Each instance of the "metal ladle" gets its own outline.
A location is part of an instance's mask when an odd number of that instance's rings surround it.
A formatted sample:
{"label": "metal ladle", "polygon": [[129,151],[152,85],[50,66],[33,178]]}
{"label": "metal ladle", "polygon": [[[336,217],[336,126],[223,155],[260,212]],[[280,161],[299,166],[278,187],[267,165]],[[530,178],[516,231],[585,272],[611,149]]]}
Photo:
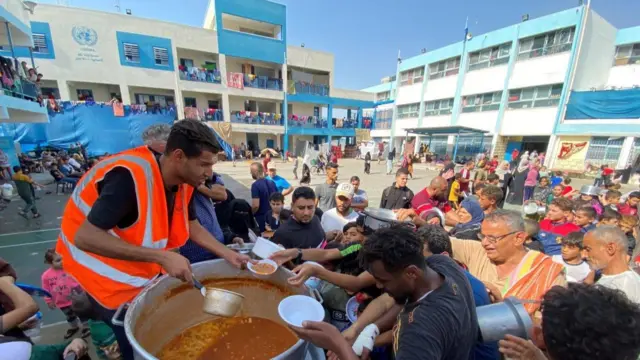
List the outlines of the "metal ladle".
{"label": "metal ladle", "polygon": [[193,276],[194,287],[199,290],[204,298],[203,311],[212,315],[227,317],[232,317],[236,315],[241,308],[244,296],[241,294],[223,289],[215,288],[207,288]]}

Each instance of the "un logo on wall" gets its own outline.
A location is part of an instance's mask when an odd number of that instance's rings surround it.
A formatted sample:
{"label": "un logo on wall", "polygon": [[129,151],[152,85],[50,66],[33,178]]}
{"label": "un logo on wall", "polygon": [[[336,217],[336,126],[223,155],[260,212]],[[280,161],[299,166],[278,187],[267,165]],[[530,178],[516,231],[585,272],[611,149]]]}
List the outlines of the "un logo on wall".
{"label": "un logo on wall", "polygon": [[84,26],[74,26],[72,30],[72,36],[75,41],[79,44],[85,46],[93,46],[97,44],[98,38],[97,32],[92,28]]}

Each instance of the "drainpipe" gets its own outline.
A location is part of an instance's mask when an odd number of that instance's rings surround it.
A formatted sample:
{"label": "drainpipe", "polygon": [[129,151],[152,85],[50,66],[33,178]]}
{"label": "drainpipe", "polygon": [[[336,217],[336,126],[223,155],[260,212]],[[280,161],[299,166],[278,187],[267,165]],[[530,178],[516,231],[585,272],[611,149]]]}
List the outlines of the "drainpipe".
{"label": "drainpipe", "polygon": [[394,145],[395,131],[395,127],[397,120],[397,104],[396,104],[399,91],[400,81],[399,72],[401,62],[400,53],[399,49],[398,53],[396,73],[396,85],[394,103],[392,115],[392,121],[390,133],[389,144],[389,149],[392,149]]}

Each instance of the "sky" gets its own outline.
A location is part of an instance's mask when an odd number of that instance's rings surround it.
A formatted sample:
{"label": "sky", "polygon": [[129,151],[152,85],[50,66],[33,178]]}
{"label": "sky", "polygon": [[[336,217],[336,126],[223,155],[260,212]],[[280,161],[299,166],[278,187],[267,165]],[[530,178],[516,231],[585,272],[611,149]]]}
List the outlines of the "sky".
{"label": "sky", "polygon": [[[464,33],[465,19],[469,17],[469,31],[475,36],[520,22],[522,14],[529,14],[531,19],[577,6],[578,0],[400,0],[275,0],[287,6],[287,40],[289,45],[300,45],[304,43],[307,48],[329,52],[335,55],[334,86],[347,89],[359,89],[378,84],[384,76],[395,75],[398,50],[405,59],[419,54],[422,47],[431,50],[462,40]],[[120,10],[131,9],[134,16],[163,20],[201,28],[209,0],[120,0]],[[616,28],[640,26],[640,0],[592,0],[592,8]],[[39,2],[56,4],[61,1],[73,6],[105,11],[115,11],[116,0],[39,0]]]}

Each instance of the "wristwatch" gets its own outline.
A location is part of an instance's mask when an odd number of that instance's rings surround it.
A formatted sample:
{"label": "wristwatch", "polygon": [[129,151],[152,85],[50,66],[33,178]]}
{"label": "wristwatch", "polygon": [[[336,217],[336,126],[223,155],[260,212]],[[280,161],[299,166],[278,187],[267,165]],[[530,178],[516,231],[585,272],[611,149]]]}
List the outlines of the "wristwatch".
{"label": "wristwatch", "polygon": [[302,260],[302,258],[303,254],[302,249],[298,248],[297,251],[298,249],[298,254],[295,259],[296,262],[301,262]]}

